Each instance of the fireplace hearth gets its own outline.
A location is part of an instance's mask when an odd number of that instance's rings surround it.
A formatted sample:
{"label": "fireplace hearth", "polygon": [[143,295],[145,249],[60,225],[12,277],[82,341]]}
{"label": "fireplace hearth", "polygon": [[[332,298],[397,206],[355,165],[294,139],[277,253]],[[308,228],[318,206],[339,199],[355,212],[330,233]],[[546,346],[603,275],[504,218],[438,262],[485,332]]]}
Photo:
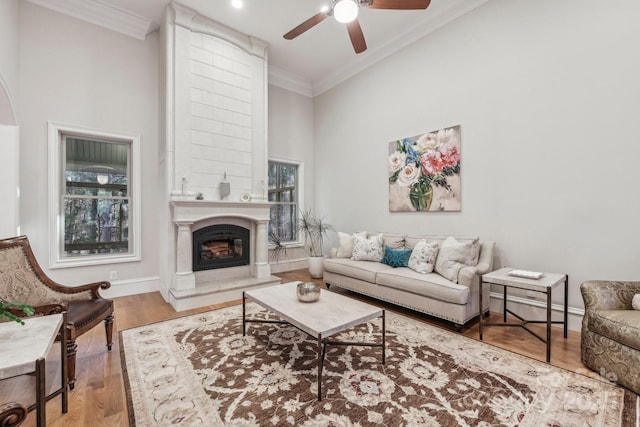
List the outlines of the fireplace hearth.
{"label": "fireplace hearth", "polygon": [[198,271],[239,266],[250,264],[250,230],[236,225],[228,224],[219,224],[199,229],[193,232],[193,271]]}

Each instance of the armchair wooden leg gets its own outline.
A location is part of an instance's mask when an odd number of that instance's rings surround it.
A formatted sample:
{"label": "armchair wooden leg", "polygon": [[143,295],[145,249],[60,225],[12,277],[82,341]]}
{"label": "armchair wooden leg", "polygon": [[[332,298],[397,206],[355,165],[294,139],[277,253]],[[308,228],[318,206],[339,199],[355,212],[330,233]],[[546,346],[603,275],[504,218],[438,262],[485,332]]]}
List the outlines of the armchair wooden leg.
{"label": "armchair wooden leg", "polygon": [[75,379],[76,363],[77,345],[75,340],[67,339],[67,363],[68,385],[70,390],[73,390],[75,386]]}
{"label": "armchair wooden leg", "polygon": [[113,316],[112,314],[108,316],[107,316],[104,321],[105,325],[106,336],[108,351],[111,351],[112,347],[112,343],[113,323]]}
{"label": "armchair wooden leg", "polygon": [[26,418],[28,413],[26,408],[22,405],[14,402],[6,403],[0,406],[0,426],[13,427],[20,425]]}

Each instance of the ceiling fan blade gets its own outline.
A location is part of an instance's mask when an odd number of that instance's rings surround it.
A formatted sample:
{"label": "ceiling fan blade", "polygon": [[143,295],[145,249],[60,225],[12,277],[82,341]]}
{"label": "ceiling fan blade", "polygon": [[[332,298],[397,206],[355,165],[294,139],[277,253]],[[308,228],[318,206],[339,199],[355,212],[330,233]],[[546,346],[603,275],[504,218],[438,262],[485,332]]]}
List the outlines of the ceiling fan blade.
{"label": "ceiling fan blade", "polygon": [[305,21],[291,30],[283,36],[285,39],[289,40],[293,39],[298,36],[310,29],[324,20],[328,15],[324,12],[320,12]]}
{"label": "ceiling fan blade", "polygon": [[356,19],[347,24],[347,29],[354,49],[356,53],[360,53],[366,50],[367,48],[366,42],[360,25],[358,20]]}
{"label": "ceiling fan blade", "polygon": [[372,0],[370,5],[366,7],[373,9],[387,9],[406,10],[425,9],[430,5],[431,0]]}

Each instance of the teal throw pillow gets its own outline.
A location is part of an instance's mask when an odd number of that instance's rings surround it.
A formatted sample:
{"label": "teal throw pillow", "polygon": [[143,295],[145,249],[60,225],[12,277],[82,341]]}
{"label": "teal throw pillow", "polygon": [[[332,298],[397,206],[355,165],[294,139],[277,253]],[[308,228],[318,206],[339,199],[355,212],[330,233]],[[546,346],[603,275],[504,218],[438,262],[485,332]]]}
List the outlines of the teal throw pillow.
{"label": "teal throw pillow", "polygon": [[381,262],[392,267],[407,267],[412,251],[411,249],[404,250],[400,249],[394,249],[389,246],[385,245],[383,258]]}

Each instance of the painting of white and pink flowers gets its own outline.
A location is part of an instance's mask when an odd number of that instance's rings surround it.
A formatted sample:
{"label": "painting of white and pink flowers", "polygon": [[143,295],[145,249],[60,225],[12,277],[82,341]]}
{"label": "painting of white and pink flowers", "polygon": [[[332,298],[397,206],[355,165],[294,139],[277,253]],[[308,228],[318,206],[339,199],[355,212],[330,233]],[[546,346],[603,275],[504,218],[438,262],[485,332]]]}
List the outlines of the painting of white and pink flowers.
{"label": "painting of white and pink flowers", "polygon": [[460,178],[460,149],[461,133],[459,125],[395,141],[389,143],[389,156],[388,160],[389,178],[389,212],[426,211],[461,211]]}

